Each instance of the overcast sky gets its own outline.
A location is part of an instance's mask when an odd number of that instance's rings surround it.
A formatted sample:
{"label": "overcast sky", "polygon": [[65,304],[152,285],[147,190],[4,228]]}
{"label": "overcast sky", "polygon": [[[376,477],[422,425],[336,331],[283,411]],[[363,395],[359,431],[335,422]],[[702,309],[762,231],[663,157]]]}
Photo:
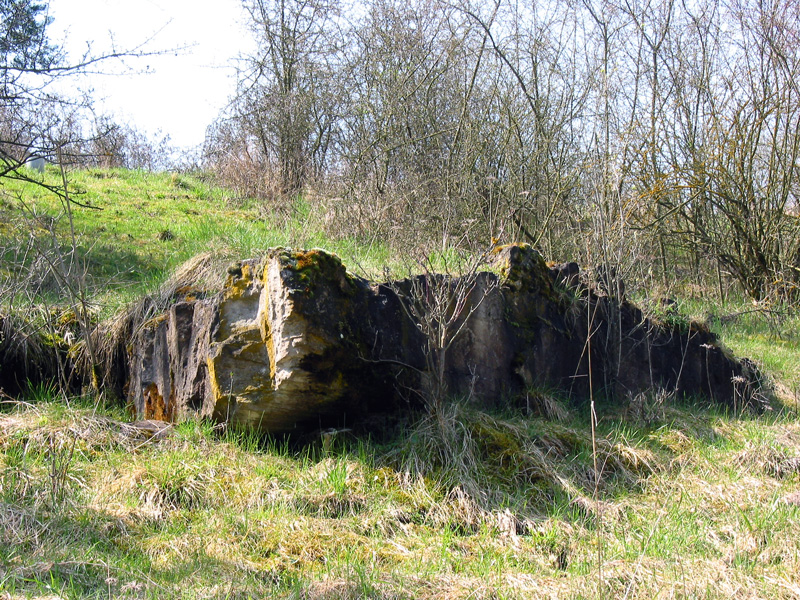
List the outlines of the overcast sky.
{"label": "overcast sky", "polygon": [[173,145],[190,147],[202,144],[206,128],[225,105],[235,88],[234,58],[249,47],[249,37],[244,24],[244,13],[239,0],[49,0],[49,13],[53,20],[49,32],[54,43],[66,40],[65,46],[73,62],[80,57],[90,44],[94,54],[106,53],[114,44],[120,49],[136,47],[152,37],[145,48],[152,51],[184,47],[186,49],[129,61],[125,65],[117,61],[105,63],[101,69],[116,75],[93,75],[78,84],[94,91],[93,96],[101,110],[152,135],[159,131],[170,135]]}

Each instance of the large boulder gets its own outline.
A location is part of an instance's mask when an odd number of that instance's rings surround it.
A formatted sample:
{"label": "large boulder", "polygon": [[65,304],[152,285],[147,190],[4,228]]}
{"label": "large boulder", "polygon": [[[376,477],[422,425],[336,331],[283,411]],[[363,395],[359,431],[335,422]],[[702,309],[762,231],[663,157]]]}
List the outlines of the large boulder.
{"label": "large boulder", "polygon": [[397,364],[421,364],[422,338],[403,317],[399,299],[386,287],[349,275],[338,258],[321,250],[301,251],[275,249],[264,260],[247,260],[232,266],[222,292],[211,298],[179,300],[163,315],[139,330],[132,345],[129,399],[141,418],[178,419],[195,414],[271,432],[283,432],[331,417],[355,417],[373,409],[384,409],[396,400]]}
{"label": "large boulder", "polygon": [[571,263],[548,268],[540,254],[528,246],[513,245],[502,248],[497,255],[501,270],[502,290],[511,337],[510,345],[516,349],[513,361],[514,370],[528,386],[552,386],[578,396],[588,396],[591,390],[600,398],[621,399],[652,390],[667,390],[682,396],[704,397],[730,406],[750,401],[755,388],[757,374],[751,361],[737,361],[705,325],[674,314],[671,319],[657,320],[645,317],[642,311],[625,297],[623,283],[612,279],[601,268],[594,284],[581,274],[577,264]]}
{"label": "large boulder", "polygon": [[[223,291],[211,297],[180,295],[168,311],[139,328],[131,343],[129,398],[140,418],[174,420],[196,415],[274,433],[335,422],[350,423],[372,413],[389,411],[427,397],[435,383],[484,406],[516,401],[536,385],[559,389],[574,396],[617,398],[660,387],[733,405],[753,379],[746,365],[730,356],[707,329],[691,323],[667,325],[645,318],[640,310],[626,300],[586,281],[574,264],[549,269],[538,252],[525,244],[497,248],[494,271],[474,274],[466,286],[438,274],[381,284],[350,275],[336,256],[322,251],[271,250],[265,258],[231,265]],[[433,355],[442,344],[430,344],[431,327],[444,319],[449,323],[447,353]],[[444,290],[462,296],[446,309],[432,300]]]}

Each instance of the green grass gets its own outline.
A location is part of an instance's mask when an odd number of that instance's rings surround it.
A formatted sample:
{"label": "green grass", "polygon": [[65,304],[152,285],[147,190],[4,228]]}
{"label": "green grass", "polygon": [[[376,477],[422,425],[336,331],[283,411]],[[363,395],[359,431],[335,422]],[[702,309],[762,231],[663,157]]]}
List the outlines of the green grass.
{"label": "green grass", "polygon": [[[123,425],[122,415],[100,416],[89,407],[39,399],[36,404],[8,406],[0,419],[0,597],[135,598],[450,598],[625,597],[792,598],[800,585],[800,515],[796,490],[800,481],[800,421],[794,416],[738,418],[698,407],[666,408],[663,420],[645,425],[609,414],[602,420],[599,439],[604,464],[598,502],[593,501],[585,415],[578,413],[561,422],[510,414],[460,413],[471,427],[480,424],[493,442],[479,444],[484,460],[505,466],[480,481],[495,492],[481,503],[448,480],[448,465],[429,464],[426,472],[410,473],[395,451],[409,444],[405,438],[376,443],[350,434],[325,447],[318,439],[301,446],[260,439],[245,432],[216,432],[208,423],[181,423],[163,440],[148,439]],[[550,458],[542,473],[533,471],[535,445]]]}
{"label": "green grass", "polygon": [[[76,235],[78,270],[86,272],[91,300],[109,314],[126,302],[158,287],[178,265],[201,252],[212,251],[219,255],[239,259],[257,256],[274,246],[323,247],[339,254],[357,272],[362,268],[376,273],[392,256],[381,244],[365,248],[346,236],[333,240],[328,238],[319,222],[299,199],[278,223],[273,215],[264,215],[256,202],[238,198],[206,181],[202,176],[113,169],[80,169],[68,173],[73,197],[92,209],[74,205],[72,210]],[[52,247],[53,237],[47,229],[52,226],[63,255],[68,255],[70,246],[69,221],[59,198],[38,185],[4,180],[0,189],[0,232],[6,240],[0,244],[0,274],[10,277],[33,264],[36,257]],[[51,166],[42,177],[45,183],[56,185],[60,180],[60,172]],[[33,247],[26,246],[31,239],[35,240]]]}

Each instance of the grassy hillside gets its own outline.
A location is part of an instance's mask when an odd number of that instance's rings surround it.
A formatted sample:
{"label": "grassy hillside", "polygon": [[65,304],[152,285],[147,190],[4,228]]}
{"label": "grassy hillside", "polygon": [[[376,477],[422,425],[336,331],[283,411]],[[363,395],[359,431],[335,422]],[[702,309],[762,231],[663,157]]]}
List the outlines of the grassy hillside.
{"label": "grassy hillside", "polygon": [[[87,207],[74,206],[72,212],[77,245],[76,269],[86,273],[91,297],[108,313],[126,301],[158,286],[175,267],[200,252],[212,251],[220,256],[240,259],[254,256],[271,247],[282,245],[305,247],[323,246],[337,252],[345,259],[356,259],[369,268],[387,262],[387,252],[379,246],[359,247],[350,239],[329,240],[323,233],[318,220],[311,219],[308,208],[300,199],[285,210],[279,220],[274,213],[265,214],[252,200],[238,198],[198,176],[113,169],[88,169],[69,172],[69,177],[74,199]],[[0,274],[9,277],[36,262],[37,257],[49,253],[55,241],[64,255],[69,255],[72,243],[68,218],[61,200],[42,186],[5,180],[0,190],[0,259]],[[61,175],[55,167],[49,167],[41,179],[45,184],[58,185]],[[46,268],[46,261],[37,268]]]}
{"label": "grassy hillside", "polygon": [[[34,387],[24,399],[0,399],[0,598],[459,598],[800,598],[800,353],[797,348],[800,317],[783,307],[715,303],[687,297],[679,300],[684,313],[706,320],[737,353],[757,360],[783,400],[765,415],[728,414],[704,405],[677,403],[658,395],[601,410],[597,438],[592,440],[588,407],[572,405],[541,390],[531,390],[532,411],[485,413],[454,403],[436,418],[403,414],[394,422],[332,436],[313,433],[300,440],[268,440],[199,422],[184,423],[157,434],[135,428],[121,408],[97,408],[88,399],[61,399],[55,390]],[[254,203],[235,198],[196,176],[90,170],[71,173],[81,203],[104,209],[74,208],[77,264],[84,270],[91,300],[105,316],[164,281],[172,269],[198,252],[213,251],[224,261],[254,255],[273,245],[323,246],[376,273],[387,261],[401,261],[378,246],[360,247],[352,240],[324,237],[324,217],[300,201],[279,220],[264,217]],[[56,284],[32,276],[57,244],[61,256],[70,256],[69,224],[59,199],[34,186],[5,183],[0,200],[0,309],[25,311],[31,303],[65,301]]]}

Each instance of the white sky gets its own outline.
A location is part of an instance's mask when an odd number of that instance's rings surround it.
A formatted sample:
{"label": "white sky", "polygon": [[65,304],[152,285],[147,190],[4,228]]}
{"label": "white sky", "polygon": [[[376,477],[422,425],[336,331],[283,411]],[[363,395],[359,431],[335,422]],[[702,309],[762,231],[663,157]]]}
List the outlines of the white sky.
{"label": "white sky", "polygon": [[72,61],[78,60],[90,43],[94,55],[106,52],[115,44],[118,49],[133,48],[152,38],[144,49],[154,51],[186,47],[176,52],[127,61],[127,65],[111,60],[100,67],[105,73],[119,73],[112,75],[91,75],[78,83],[83,89],[91,89],[99,112],[112,114],[118,122],[127,123],[152,135],[159,131],[170,136],[173,146],[192,147],[202,144],[206,128],[226,104],[235,89],[234,59],[251,45],[240,0],[49,0],[49,13],[53,20],[48,32],[54,43],[62,42]]}

